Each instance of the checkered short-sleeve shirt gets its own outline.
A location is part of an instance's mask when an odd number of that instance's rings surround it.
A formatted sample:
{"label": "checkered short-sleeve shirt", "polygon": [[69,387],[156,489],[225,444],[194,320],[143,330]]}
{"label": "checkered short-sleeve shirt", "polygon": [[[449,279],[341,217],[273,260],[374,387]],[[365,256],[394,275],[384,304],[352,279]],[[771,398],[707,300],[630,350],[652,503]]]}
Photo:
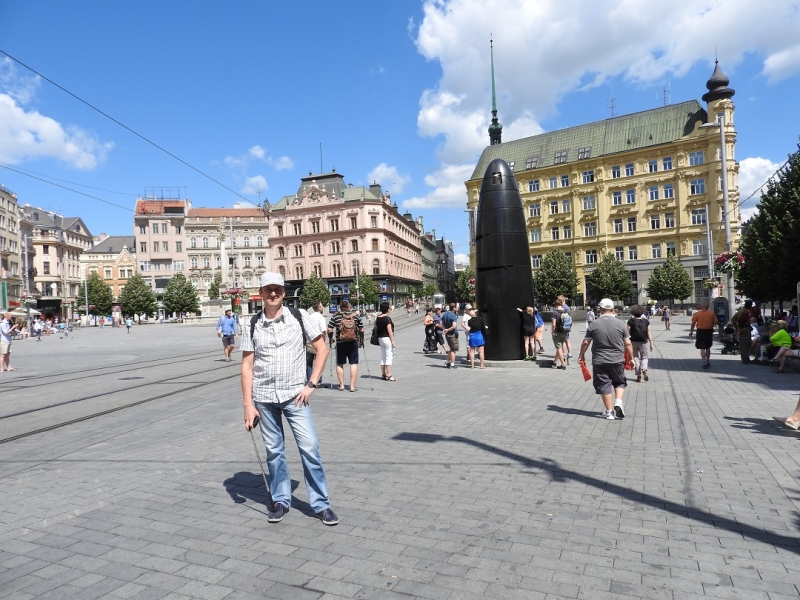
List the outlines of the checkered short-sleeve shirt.
{"label": "checkered short-sleeve shirt", "polygon": [[[288,309],[284,307],[280,316],[273,320],[266,319],[262,313],[256,325],[251,340],[249,322],[244,329],[241,344],[241,352],[254,352],[253,386],[252,393],[254,402],[271,403],[281,403],[294,399],[304,386],[306,381],[306,355],[301,326]],[[324,333],[324,328],[305,311],[301,311],[303,324],[310,342]]]}

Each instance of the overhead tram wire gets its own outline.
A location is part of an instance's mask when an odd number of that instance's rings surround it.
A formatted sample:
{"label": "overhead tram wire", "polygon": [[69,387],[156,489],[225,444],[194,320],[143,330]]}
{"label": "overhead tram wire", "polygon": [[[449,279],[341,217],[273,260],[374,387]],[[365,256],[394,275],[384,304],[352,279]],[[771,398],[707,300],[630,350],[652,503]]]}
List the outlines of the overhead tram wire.
{"label": "overhead tram wire", "polygon": [[[22,168],[17,166],[16,168],[24,174],[38,176],[46,178],[50,180],[57,181],[86,188],[129,197],[138,197],[138,195],[130,193],[104,189],[91,186],[58,178]],[[6,167],[7,165],[0,163],[0,167]]]}
{"label": "overhead tram wire", "polygon": [[0,53],[6,56],[10,59],[43,79],[105,117],[144,141],[158,149],[204,177],[215,183],[245,201],[250,202],[250,200],[212,177],[174,154],[121,122],[62,86],[6,52],[0,48]]}
{"label": "overhead tram wire", "polygon": [[117,204],[68,187],[28,174],[8,166],[0,164],[0,167],[24,176],[30,177],[37,180],[87,197],[133,213],[133,209],[129,207]]}

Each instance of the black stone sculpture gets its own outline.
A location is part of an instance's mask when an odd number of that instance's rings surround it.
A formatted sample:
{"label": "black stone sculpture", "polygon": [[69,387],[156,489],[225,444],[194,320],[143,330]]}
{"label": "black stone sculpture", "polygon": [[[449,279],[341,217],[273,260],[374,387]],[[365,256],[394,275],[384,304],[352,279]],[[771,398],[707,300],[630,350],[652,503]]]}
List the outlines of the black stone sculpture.
{"label": "black stone sculpture", "polygon": [[488,329],[486,336],[485,357],[489,360],[521,360],[525,357],[522,339],[521,319],[516,307],[534,306],[534,293],[525,216],[517,183],[508,164],[501,159],[495,159],[489,165],[484,175],[478,203],[475,244],[476,248],[476,305]]}

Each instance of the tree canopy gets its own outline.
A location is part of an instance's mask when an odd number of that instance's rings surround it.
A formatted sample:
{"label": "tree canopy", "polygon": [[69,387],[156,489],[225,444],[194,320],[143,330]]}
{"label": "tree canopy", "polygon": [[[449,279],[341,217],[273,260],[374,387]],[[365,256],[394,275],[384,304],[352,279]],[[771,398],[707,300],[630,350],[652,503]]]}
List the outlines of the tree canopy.
{"label": "tree canopy", "polygon": [[470,280],[475,278],[475,274],[471,267],[468,267],[459,273],[456,279],[454,293],[455,291],[456,300],[462,304],[468,303],[475,304],[475,294],[474,285],[470,285]]}
{"label": "tree canopy", "polygon": [[147,284],[140,273],[135,273],[128,281],[118,298],[121,305],[123,315],[128,316],[139,316],[142,314],[149,316],[154,315],[156,311],[156,297],[154,293]]}
{"label": "tree canopy", "polygon": [[569,301],[573,300],[577,294],[578,278],[571,260],[559,249],[554,249],[544,256],[540,267],[533,276],[535,295],[536,299],[544,304],[551,305],[559,295],[564,295]]}
{"label": "tree canopy", "polygon": [[378,285],[363,269],[350,284],[350,292],[351,304],[355,305],[359,304],[373,305],[377,306],[380,299],[380,293]]}
{"label": "tree canopy", "polygon": [[587,291],[586,300],[588,305],[590,299],[598,301],[603,298],[608,298],[618,301],[627,300],[631,295],[635,295],[629,272],[625,269],[624,264],[613,255],[609,253],[604,253],[600,261],[595,268],[586,278]]}
{"label": "tree canopy", "polygon": [[208,289],[208,296],[210,300],[214,300],[220,298],[221,273],[216,273]]}
{"label": "tree canopy", "polygon": [[326,283],[313,271],[310,276],[304,283],[299,299],[301,306],[305,308],[309,308],[318,302],[322,302],[326,307],[329,303],[332,295]]}
{"label": "tree canopy", "polygon": [[85,283],[81,283],[78,293],[76,308],[81,312],[85,312],[85,305],[86,291],[88,291],[89,314],[96,315],[106,315],[110,314],[112,305],[114,300],[112,289],[100,276],[97,272],[91,272]]}
{"label": "tree canopy", "polygon": [[692,295],[694,290],[694,286],[692,280],[687,272],[674,255],[670,254],[662,265],[655,267],[648,281],[647,292],[649,297],[654,300],[682,300]]}
{"label": "tree canopy", "polygon": [[795,297],[797,283],[800,279],[800,265],[792,251],[800,238],[800,150],[789,156],[788,161],[775,178],[770,181],[757,206],[759,210],[753,217],[741,242],[741,248],[745,261],[739,274],[739,288],[745,294],[760,301],[780,301]]}
{"label": "tree canopy", "polygon": [[180,315],[185,312],[197,312],[199,309],[199,299],[195,288],[183,273],[177,273],[169,281],[162,297],[162,301],[167,313],[176,313]]}

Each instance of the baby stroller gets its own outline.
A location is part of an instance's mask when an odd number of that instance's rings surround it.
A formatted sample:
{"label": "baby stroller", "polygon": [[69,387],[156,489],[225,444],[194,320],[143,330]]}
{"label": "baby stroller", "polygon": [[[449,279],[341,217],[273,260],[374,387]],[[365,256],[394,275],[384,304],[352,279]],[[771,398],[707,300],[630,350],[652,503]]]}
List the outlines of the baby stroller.
{"label": "baby stroller", "polygon": [[437,353],[438,349],[437,342],[435,335],[435,328],[434,324],[430,324],[425,326],[425,339],[423,347],[423,354]]}
{"label": "baby stroller", "polygon": [[719,338],[724,347],[721,352],[721,354],[730,354],[734,355],[739,353],[739,345],[738,332],[732,323],[728,323],[721,331]]}

